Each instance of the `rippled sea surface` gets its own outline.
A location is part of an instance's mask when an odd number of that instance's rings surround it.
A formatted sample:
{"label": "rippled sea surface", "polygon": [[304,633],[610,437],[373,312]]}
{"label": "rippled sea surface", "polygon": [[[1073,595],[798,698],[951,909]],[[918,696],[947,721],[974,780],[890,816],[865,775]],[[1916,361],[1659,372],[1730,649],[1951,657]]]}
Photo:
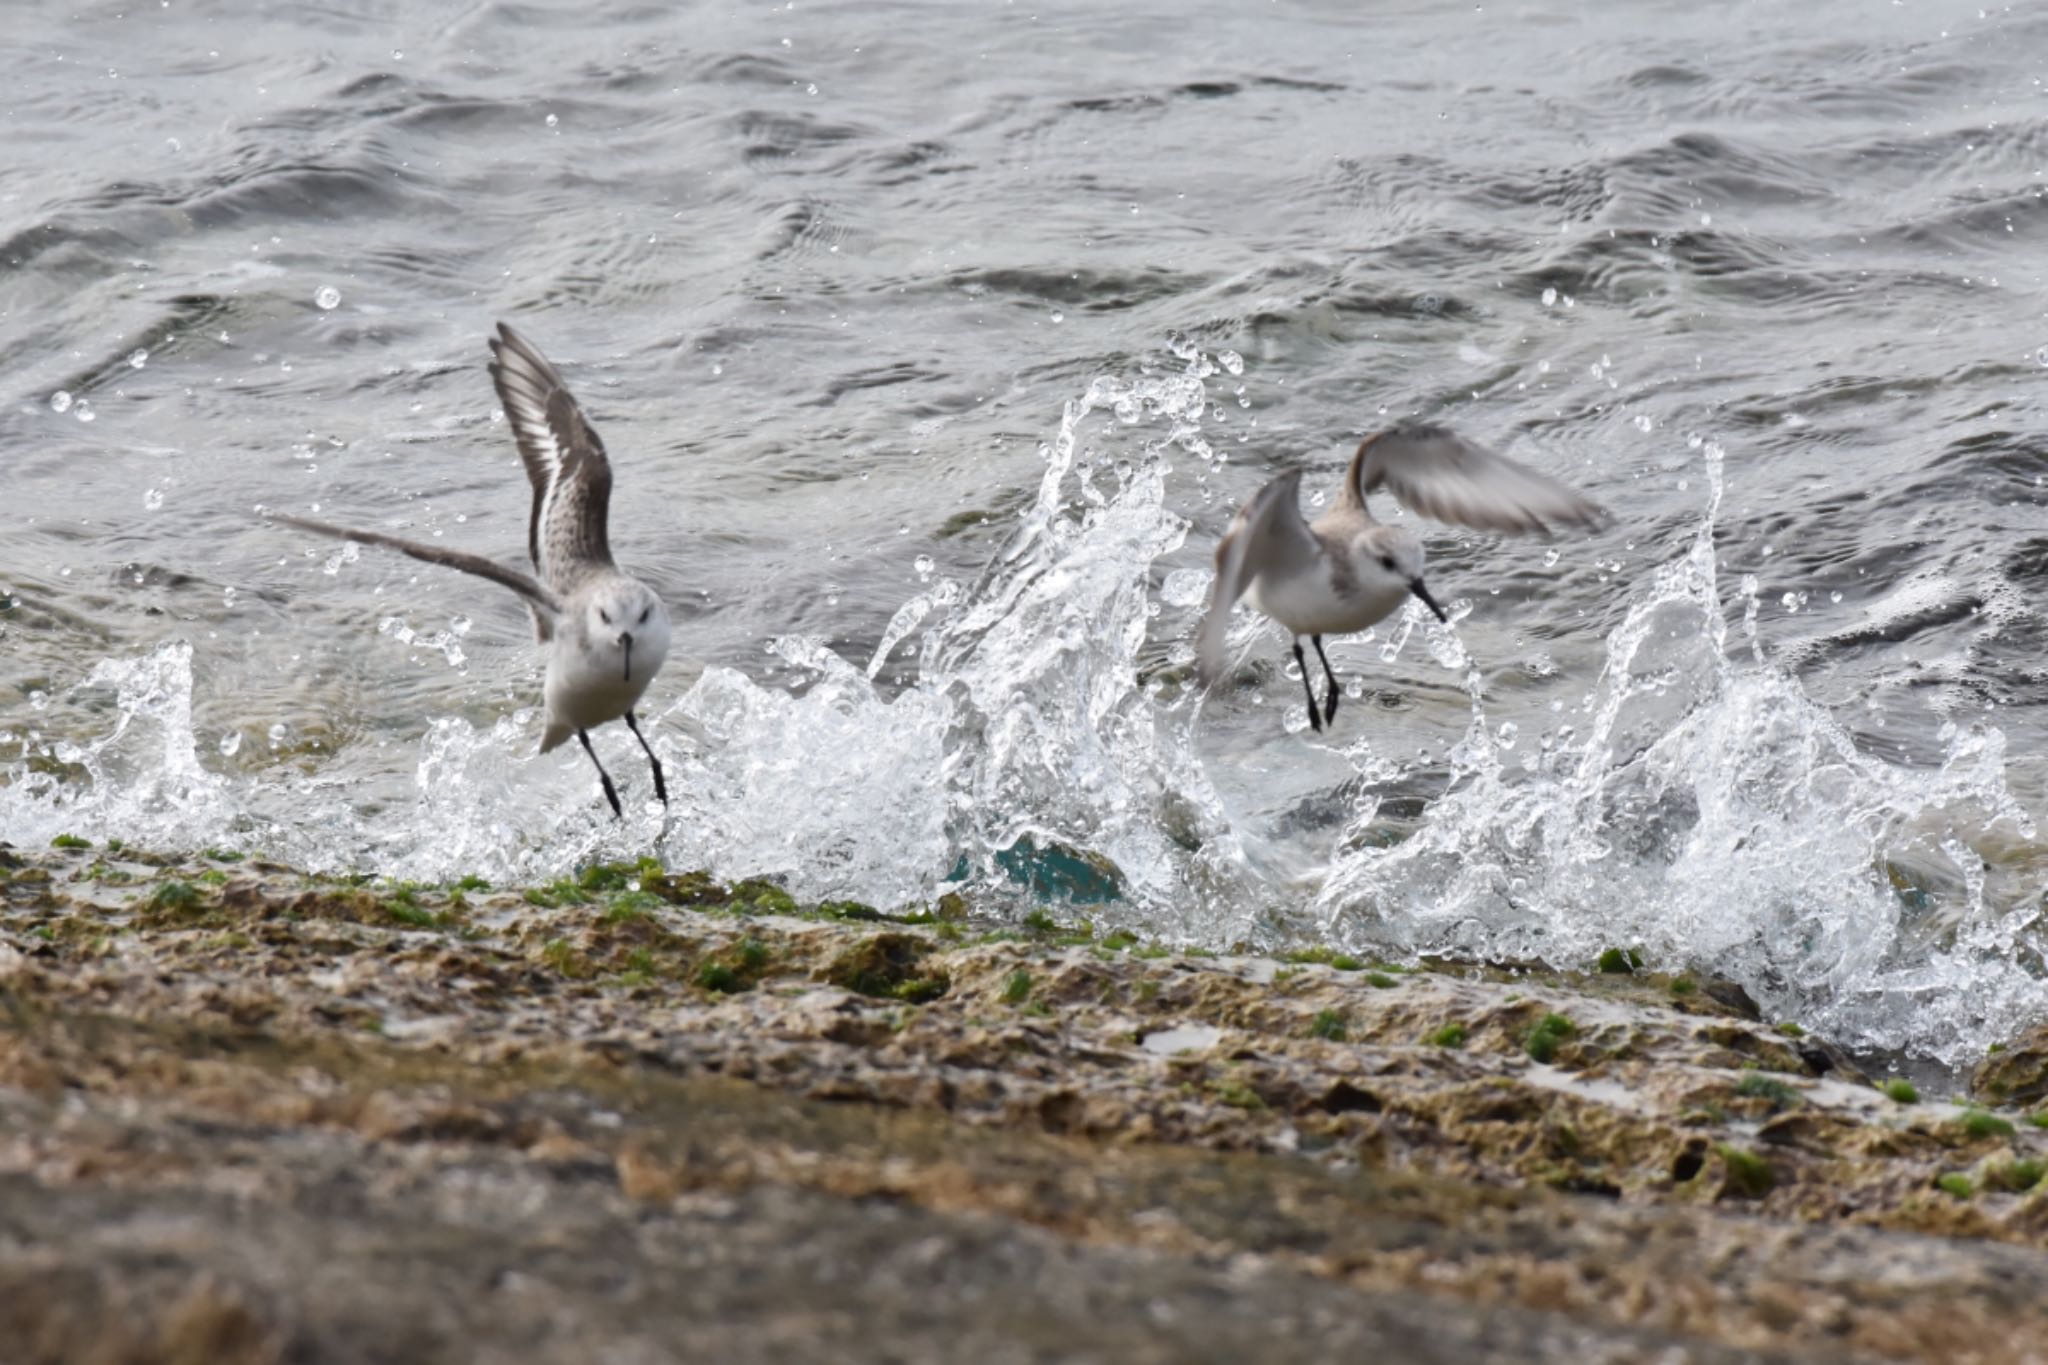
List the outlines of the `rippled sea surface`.
{"label": "rippled sea surface", "polygon": [[[1579,963],[1609,944],[1742,980],[1768,1009],[1873,1049],[1959,1064],[2040,1013],[2048,683],[2039,590],[2048,573],[2048,14],[2037,7],[1823,0],[1805,4],[895,4],[276,3],[140,0],[11,8],[0,222],[0,839],[41,842],[58,832],[258,849],[323,868],[525,877],[645,852],[893,905],[929,898],[949,879],[1117,899],[1085,912],[1183,941],[1309,937],[1380,952],[1458,951]],[[1429,527],[1430,577],[1455,629],[1404,616],[1330,649],[1352,692],[1331,733],[1310,735],[1281,635],[1242,618],[1236,682],[1200,697],[1186,677],[1213,544],[1241,499],[1285,468],[1326,490],[1360,434],[1404,416],[1446,421],[1582,488],[1616,513],[1612,529],[1543,544]],[[624,731],[596,736],[630,803],[617,826],[575,746],[537,757],[539,659],[518,601],[485,583],[263,523],[270,506],[520,559],[529,495],[482,365],[497,320],[512,320],[561,365],[612,450],[614,551],[672,604],[679,643],[643,709],[678,798],[664,814]]]}

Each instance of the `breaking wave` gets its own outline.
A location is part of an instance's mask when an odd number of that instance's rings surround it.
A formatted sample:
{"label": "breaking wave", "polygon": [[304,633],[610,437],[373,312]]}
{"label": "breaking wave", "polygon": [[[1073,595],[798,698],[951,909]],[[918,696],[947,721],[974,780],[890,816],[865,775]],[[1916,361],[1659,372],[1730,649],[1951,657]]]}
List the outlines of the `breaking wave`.
{"label": "breaking wave", "polygon": [[[421,740],[412,799],[361,805],[319,772],[230,777],[207,767],[192,727],[192,646],[98,663],[70,700],[111,717],[93,739],[50,739],[33,726],[0,732],[0,834],[33,845],[63,831],[173,847],[235,842],[318,870],[367,867],[416,880],[546,878],[590,859],[656,851],[671,864],[782,878],[797,894],[904,906],[962,884],[1015,899],[1066,897],[1170,939],[1220,944],[1307,931],[1351,948],[1583,964],[1606,946],[1639,946],[1657,966],[1708,970],[1740,980],[1771,1013],[1824,1029],[1848,1044],[1962,1063],[2040,1012],[2034,823],[2006,786],[2003,736],[1990,726],[1947,726],[1941,761],[1915,767],[1871,754],[1758,644],[1754,583],[1724,601],[1713,539],[1722,486],[1721,450],[1698,440],[1710,497],[1689,549],[1648,576],[1605,643],[1606,663],[1582,707],[1537,733],[1497,719],[1452,627],[1420,626],[1433,657],[1462,676],[1472,714],[1445,760],[1397,764],[1356,745],[1326,828],[1295,838],[1230,816],[1248,776],[1204,751],[1199,692],[1185,685],[1187,570],[1154,579],[1189,527],[1167,504],[1174,467],[1217,464],[1201,425],[1213,374],[1238,362],[1176,342],[1174,363],[1132,378],[1099,377],[1063,411],[1038,492],[1010,542],[974,583],[940,580],[899,609],[865,668],[806,636],[771,644],[793,687],[762,687],[732,668],[710,667],[647,727],[671,772],[672,809],[643,804],[617,825],[593,802],[581,758],[533,754],[539,715],[524,709],[485,727],[445,716]],[[891,694],[874,682],[883,659],[909,644],[919,650],[919,680]],[[1383,649],[1395,658],[1419,627],[1407,618]]]}

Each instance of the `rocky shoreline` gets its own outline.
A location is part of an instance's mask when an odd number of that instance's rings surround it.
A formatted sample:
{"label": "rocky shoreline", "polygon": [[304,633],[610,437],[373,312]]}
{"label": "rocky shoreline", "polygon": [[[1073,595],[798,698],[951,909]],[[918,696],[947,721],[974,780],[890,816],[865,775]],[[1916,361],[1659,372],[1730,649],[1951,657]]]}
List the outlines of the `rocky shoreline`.
{"label": "rocky shoreline", "polygon": [[847,903],[800,907],[778,888],[639,866],[601,866],[549,887],[413,886],[316,878],[214,849],[184,859],[64,841],[66,848],[0,850],[0,1332],[31,1362],[870,1360],[1292,1360],[1353,1348],[1408,1361],[2026,1360],[2048,1351],[2048,1127],[2048,1040],[2020,1037],[1979,1068],[1972,1103],[1925,1102],[1899,1081],[1880,1088],[1828,1041],[1766,1024],[1731,985],[1641,972],[1620,948],[1578,973],[1454,963],[1369,963],[1309,949],[1280,958],[1183,953],[1042,912],[1020,927],[981,921],[957,896],[902,919]]}

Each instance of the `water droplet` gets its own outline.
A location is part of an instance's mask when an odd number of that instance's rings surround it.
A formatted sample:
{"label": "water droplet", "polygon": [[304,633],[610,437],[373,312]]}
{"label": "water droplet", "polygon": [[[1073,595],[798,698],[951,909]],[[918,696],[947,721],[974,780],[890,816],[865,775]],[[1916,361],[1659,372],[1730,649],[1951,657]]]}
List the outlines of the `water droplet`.
{"label": "water droplet", "polygon": [[290,727],[283,722],[278,722],[269,727],[267,734],[270,743],[273,748],[279,747],[286,742],[290,735]]}
{"label": "water droplet", "polygon": [[1655,426],[1655,420],[1647,415],[1638,415],[1633,420],[1633,424],[1638,431],[1645,433],[1651,432]]}
{"label": "water droplet", "polygon": [[31,689],[28,695],[28,699],[33,710],[40,711],[46,710],[49,702],[48,694],[41,690]]}
{"label": "water droplet", "polygon": [[1843,594],[1838,591],[1832,591],[1829,595],[1830,602],[1838,604],[1843,600]]}
{"label": "water droplet", "polygon": [[472,628],[473,623],[471,619],[465,616],[459,615],[451,619],[450,628],[457,635],[466,635]]}
{"label": "water droplet", "polygon": [[144,505],[147,510],[159,510],[163,507],[165,498],[161,488],[151,488],[145,493]]}
{"label": "water droplet", "polygon": [[559,127],[559,117],[553,113],[549,113],[545,119],[546,126],[552,129]]}
{"label": "water droplet", "polygon": [[1541,300],[1544,306],[1548,307],[1556,304],[1558,296],[1557,290],[1553,287],[1546,287],[1541,296]]}
{"label": "water droplet", "polygon": [[1560,551],[1554,548],[1546,551],[1543,560],[1543,566],[1547,568],[1554,567],[1559,561],[1561,557]]}
{"label": "water droplet", "polygon": [[913,561],[914,570],[921,578],[929,576],[935,570],[935,560],[931,555],[920,554]]}
{"label": "water droplet", "polygon": [[222,736],[218,746],[219,752],[224,756],[231,757],[237,753],[242,743],[242,736],[240,732],[231,732]]}
{"label": "water droplet", "polygon": [[55,412],[61,414],[66,412],[71,408],[73,401],[72,395],[67,391],[59,390],[52,394],[49,400],[49,406]]}
{"label": "water droplet", "polygon": [[2044,367],[2048,367],[2048,346],[2043,346],[2034,353],[2034,357],[2037,363]]}
{"label": "water droplet", "polygon": [[149,351],[145,348],[138,348],[129,355],[128,364],[134,369],[139,370],[145,367],[149,358]]}
{"label": "water droplet", "polygon": [[1237,352],[1230,350],[1224,350],[1217,353],[1217,359],[1232,376],[1242,375],[1244,368],[1243,357]]}
{"label": "water droplet", "polygon": [[80,399],[73,404],[72,413],[79,422],[92,422],[96,416],[91,404],[88,400]]}
{"label": "water droplet", "polygon": [[818,93],[818,86],[814,83],[809,83],[806,87],[806,94],[810,96],[816,96]]}
{"label": "water droplet", "polygon": [[404,54],[402,50],[398,49],[393,49],[391,55],[393,62],[404,61]]}
{"label": "water droplet", "polygon": [[1056,324],[1063,323],[1064,319],[1064,313],[1055,309],[1050,315],[1050,320]]}
{"label": "water droplet", "polygon": [[318,308],[324,311],[330,311],[338,307],[341,301],[341,295],[339,290],[331,285],[327,285],[319,288],[316,292],[314,300]]}
{"label": "water droplet", "polygon": [[1161,584],[1160,597],[1165,604],[1179,608],[1190,608],[1200,605],[1206,596],[1212,576],[1206,570],[1186,568],[1170,571]]}
{"label": "water droplet", "polygon": [[1512,721],[1502,723],[1497,733],[1497,741],[1500,748],[1505,749],[1513,749],[1518,737],[1518,725]]}

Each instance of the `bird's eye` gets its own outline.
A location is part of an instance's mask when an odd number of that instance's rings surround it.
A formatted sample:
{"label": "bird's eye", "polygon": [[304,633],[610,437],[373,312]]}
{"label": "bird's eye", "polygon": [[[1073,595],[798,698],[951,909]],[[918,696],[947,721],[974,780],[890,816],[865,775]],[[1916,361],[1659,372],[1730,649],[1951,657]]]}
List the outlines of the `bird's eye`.
{"label": "bird's eye", "polygon": [[1395,570],[1395,564],[1392,556],[1382,556],[1380,561],[1383,567],[1390,571]]}
{"label": "bird's eye", "polygon": [[611,624],[611,618],[608,613],[600,607],[599,612],[601,622],[606,625]]}
{"label": "bird's eye", "polygon": [[651,607],[644,608],[639,618],[639,623],[643,625],[647,623],[651,614]]}

